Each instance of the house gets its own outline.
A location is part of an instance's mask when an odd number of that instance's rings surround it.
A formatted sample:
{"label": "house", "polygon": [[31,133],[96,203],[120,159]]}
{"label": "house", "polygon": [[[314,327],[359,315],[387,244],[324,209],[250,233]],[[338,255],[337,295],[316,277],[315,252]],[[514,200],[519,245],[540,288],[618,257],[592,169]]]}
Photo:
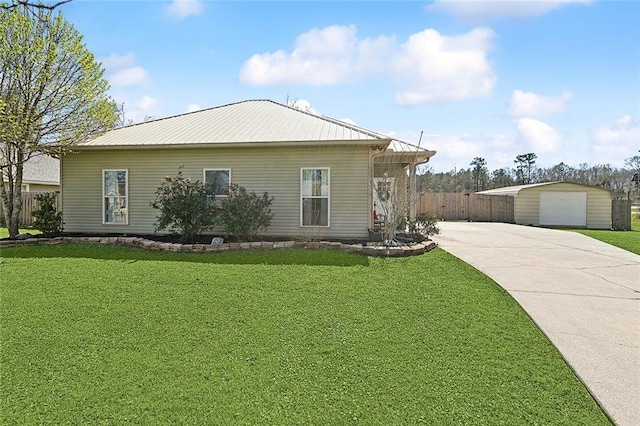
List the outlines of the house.
{"label": "house", "polygon": [[516,224],[542,226],[580,227],[598,229],[610,229],[612,225],[612,199],[610,191],[605,189],[567,182],[549,182],[526,185],[512,186],[478,192],[478,194],[493,195],[505,195],[514,197],[514,219]]}
{"label": "house", "polygon": [[23,164],[23,176],[21,189],[23,193],[30,192],[51,192],[60,190],[60,161],[47,155],[38,155],[32,157]]}
{"label": "house", "polygon": [[[366,129],[327,117],[316,115],[268,100],[250,100],[156,120],[112,130],[90,141],[76,145],[62,160],[62,198],[66,233],[152,234],[158,212],[149,206],[163,177],[176,175],[181,166],[184,175],[206,182],[236,183],[258,193],[267,192],[274,198],[272,209],[274,216],[266,235],[274,237],[309,238],[365,239],[374,222],[374,179],[384,178],[387,183],[392,173],[394,191],[414,190],[416,165],[429,161],[435,153]],[[216,196],[225,197],[224,186]]]}

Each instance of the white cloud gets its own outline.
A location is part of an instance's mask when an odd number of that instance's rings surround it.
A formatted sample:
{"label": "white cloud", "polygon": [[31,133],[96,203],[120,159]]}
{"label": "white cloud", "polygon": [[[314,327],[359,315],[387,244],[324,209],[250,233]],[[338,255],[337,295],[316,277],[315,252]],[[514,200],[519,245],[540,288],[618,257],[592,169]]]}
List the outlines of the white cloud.
{"label": "white cloud", "polygon": [[165,9],[165,15],[170,18],[176,20],[182,20],[189,16],[194,15],[199,15],[204,10],[204,6],[202,2],[198,0],[173,0]]}
{"label": "white cloud", "polygon": [[116,72],[110,75],[108,79],[113,86],[125,87],[136,86],[141,84],[147,81],[148,74],[144,68],[140,66],[133,66],[135,67],[126,68]]}
{"label": "white cloud", "polygon": [[[435,155],[428,164],[435,172],[448,172],[453,170],[468,169],[474,157],[483,157],[487,162],[487,167],[491,170],[511,165],[520,148],[515,142],[514,139],[502,134],[485,135],[481,134],[440,135],[434,134],[429,135],[424,134],[420,143],[421,148],[437,151]],[[420,139],[420,132],[413,132],[409,131],[404,133],[386,132],[391,136],[417,145]]]}
{"label": "white cloud", "polygon": [[239,78],[242,83],[257,86],[271,86],[291,84],[326,86],[356,81],[367,76],[386,76],[397,86],[396,101],[400,104],[409,105],[430,102],[450,101],[489,95],[495,86],[496,78],[487,57],[494,34],[490,29],[480,28],[458,36],[444,36],[432,28],[413,35],[403,44],[398,45],[393,37],[383,35],[376,38],[358,39],[356,27],[334,25],[321,29],[315,29],[299,35],[291,52],[280,50],[270,53],[255,54],[244,63]]}
{"label": "white cloud", "polygon": [[516,120],[516,126],[520,137],[523,141],[533,152],[540,153],[551,153],[559,151],[562,145],[561,136],[553,127],[541,121],[531,118],[521,118]]}
{"label": "white cloud", "polygon": [[298,99],[290,103],[290,106],[297,109],[317,115],[319,115],[319,113],[313,107],[309,101],[304,99]]}
{"label": "white cloud", "polygon": [[499,149],[509,149],[514,147],[514,143],[513,139],[508,137],[504,135],[498,134],[491,138],[490,143],[492,148]]}
{"label": "white cloud", "polygon": [[482,143],[467,135],[463,135],[459,136],[447,136],[434,140],[433,138],[428,149],[435,149],[440,156],[454,160],[458,168],[465,168],[472,159],[477,156],[480,156],[482,151]]}
{"label": "white cloud", "polygon": [[599,162],[603,162],[610,161],[615,163],[637,154],[638,149],[640,149],[640,119],[626,115],[618,119],[612,126],[602,126],[593,130],[591,137],[592,141],[592,150]]}
{"label": "white cloud", "polygon": [[378,69],[382,66],[381,55],[391,44],[391,39],[384,37],[373,39],[357,40],[355,25],[345,26],[334,25],[321,29],[313,29],[297,37],[294,50],[290,53],[280,50],[271,53],[255,54],[245,62],[240,73],[240,81],[248,85],[265,86],[292,84],[301,84],[315,86],[323,86],[332,85],[355,79],[365,71],[365,67],[372,69]]}
{"label": "white cloud", "polygon": [[593,0],[547,0],[543,1],[533,0],[436,0],[434,3],[430,4],[425,8],[429,11],[438,12],[450,14],[461,20],[475,22],[484,22],[496,19],[507,18],[529,18],[543,15],[569,4],[584,4],[591,3]]}
{"label": "white cloud", "polygon": [[105,58],[101,58],[100,61],[102,65],[107,71],[112,70],[117,70],[125,68],[130,67],[135,64],[135,55],[130,52],[123,55],[112,54]]}
{"label": "white cloud", "polygon": [[189,113],[192,112],[198,111],[202,108],[197,104],[189,104],[187,107],[186,113],[187,112]]}
{"label": "white cloud", "polygon": [[122,104],[124,107],[124,119],[125,123],[138,123],[155,117],[158,111],[159,102],[153,97],[148,95],[144,95],[133,101],[129,99],[117,99],[118,104]]}
{"label": "white cloud", "polygon": [[123,55],[113,54],[99,60],[107,73],[107,78],[111,85],[115,87],[130,87],[140,85],[148,81],[148,72],[141,66],[136,64],[136,58],[133,53],[129,52]]}
{"label": "white cloud", "polygon": [[145,94],[135,105],[136,107],[146,112],[150,112],[155,111],[156,108],[158,104],[158,101],[154,98],[150,96],[146,95]]}
{"label": "white cloud", "polygon": [[565,91],[561,94],[557,96],[543,96],[530,92],[526,92],[519,90],[514,90],[509,105],[509,115],[519,117],[537,117],[562,112],[566,109],[567,102],[572,99],[573,95],[571,92]]}
{"label": "white cloud", "polygon": [[497,79],[487,58],[487,54],[494,33],[489,29],[481,28],[462,35],[450,37],[442,35],[432,28],[413,35],[402,45],[400,53],[391,60],[394,77],[401,88],[396,94],[397,104],[410,105],[432,102],[454,101],[491,95]]}

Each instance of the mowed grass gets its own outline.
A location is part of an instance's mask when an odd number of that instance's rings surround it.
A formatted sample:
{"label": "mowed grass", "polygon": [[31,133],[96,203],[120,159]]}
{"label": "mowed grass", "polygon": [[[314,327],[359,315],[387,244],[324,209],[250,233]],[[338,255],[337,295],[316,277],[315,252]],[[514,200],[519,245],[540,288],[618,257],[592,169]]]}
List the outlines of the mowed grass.
{"label": "mowed grass", "polygon": [[[22,234],[30,233],[28,234],[36,235],[41,234],[41,231],[31,228],[19,228],[19,232]],[[9,233],[8,228],[4,227],[0,227],[0,238],[4,238],[9,237]]]}
{"label": "mowed grass", "polygon": [[610,424],[608,419],[558,353],[511,297],[487,277],[440,249],[421,256],[399,259],[369,258],[337,251],[301,250],[250,251],[203,254],[148,252],[132,248],[92,245],[61,245],[2,248],[0,263],[1,414],[4,424],[68,423],[219,424],[421,424],[439,425]]}
{"label": "mowed grass", "polygon": [[575,230],[575,231],[587,236],[591,237],[626,250],[640,255],[640,218],[632,218],[631,231],[592,230],[586,229]]}

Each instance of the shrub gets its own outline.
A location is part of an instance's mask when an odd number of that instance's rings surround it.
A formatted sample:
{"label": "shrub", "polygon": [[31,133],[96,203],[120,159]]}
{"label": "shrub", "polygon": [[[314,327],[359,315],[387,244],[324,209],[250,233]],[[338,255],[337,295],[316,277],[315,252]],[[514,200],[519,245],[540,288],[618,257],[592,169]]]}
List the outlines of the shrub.
{"label": "shrub", "polygon": [[32,214],[35,219],[33,225],[37,229],[41,231],[44,237],[54,237],[60,235],[63,230],[63,225],[62,212],[57,212],[57,196],[58,192],[48,192],[36,195],[36,199],[38,203],[38,207],[33,210]]}
{"label": "shrub", "polygon": [[408,221],[408,226],[409,232],[415,235],[419,235],[428,236],[439,234],[440,230],[437,225],[437,217],[434,215],[428,215],[423,213],[418,215],[414,218]]}
{"label": "shrub", "polygon": [[189,177],[184,177],[180,169],[176,177],[164,177],[157,191],[155,200],[150,203],[151,207],[160,211],[155,224],[155,232],[167,229],[173,233],[177,233],[181,242],[192,242],[197,235],[210,228],[216,223],[217,210],[215,203],[215,190],[213,186],[204,184],[199,181],[192,182]]}
{"label": "shrub", "polygon": [[273,201],[273,197],[269,198],[268,193],[265,192],[260,196],[253,192],[249,192],[243,187],[236,184],[231,184],[229,190],[229,195],[221,204],[220,220],[226,232],[237,237],[240,240],[244,240],[253,241],[258,234],[268,228],[273,217],[270,207]]}

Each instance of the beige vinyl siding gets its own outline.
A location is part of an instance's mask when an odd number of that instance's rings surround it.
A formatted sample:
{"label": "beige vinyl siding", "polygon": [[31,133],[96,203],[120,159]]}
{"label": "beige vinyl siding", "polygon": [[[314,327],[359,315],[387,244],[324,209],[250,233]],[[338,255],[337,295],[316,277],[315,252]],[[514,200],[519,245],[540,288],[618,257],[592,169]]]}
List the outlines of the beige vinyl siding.
{"label": "beige vinyl siding", "polygon": [[[26,183],[23,182],[21,186],[23,192],[51,192],[60,191],[60,185],[50,184]],[[5,183],[4,188],[8,190],[8,185],[9,184]]]}
{"label": "beige vinyl siding", "polygon": [[[64,157],[62,171],[65,232],[151,234],[157,211],[148,206],[164,176],[176,176],[180,165],[184,165],[183,174],[197,180],[203,180],[203,169],[231,169],[231,181],[259,193],[266,191],[274,198],[272,209],[275,214],[266,235],[284,237],[307,238],[363,238],[367,236],[370,196],[368,177],[369,147],[332,147],[250,148],[134,149],[83,150]],[[300,228],[300,169],[304,167],[326,167],[331,169],[331,215],[329,228]],[[102,225],[102,169],[127,169],[129,173],[129,225]]]}
{"label": "beige vinyl siding", "polygon": [[29,192],[53,192],[61,190],[59,185],[36,184],[34,184],[36,183],[32,184],[28,184],[29,186]]}
{"label": "beige vinyl siding", "polygon": [[521,190],[516,197],[514,203],[514,220],[516,224],[531,225],[539,225],[539,194],[542,189],[537,188],[533,188],[529,191]]}
{"label": "beige vinyl siding", "polygon": [[585,227],[595,229],[607,229],[611,228],[611,196],[609,191],[602,189],[569,183],[555,183],[552,184],[527,188],[520,190],[515,200],[514,211],[514,215],[515,223],[526,225],[539,225],[539,200],[541,192],[587,192],[587,223]]}
{"label": "beige vinyl siding", "polygon": [[596,229],[611,229],[612,225],[612,201],[610,192],[603,190],[592,190],[587,192],[587,228]]}

